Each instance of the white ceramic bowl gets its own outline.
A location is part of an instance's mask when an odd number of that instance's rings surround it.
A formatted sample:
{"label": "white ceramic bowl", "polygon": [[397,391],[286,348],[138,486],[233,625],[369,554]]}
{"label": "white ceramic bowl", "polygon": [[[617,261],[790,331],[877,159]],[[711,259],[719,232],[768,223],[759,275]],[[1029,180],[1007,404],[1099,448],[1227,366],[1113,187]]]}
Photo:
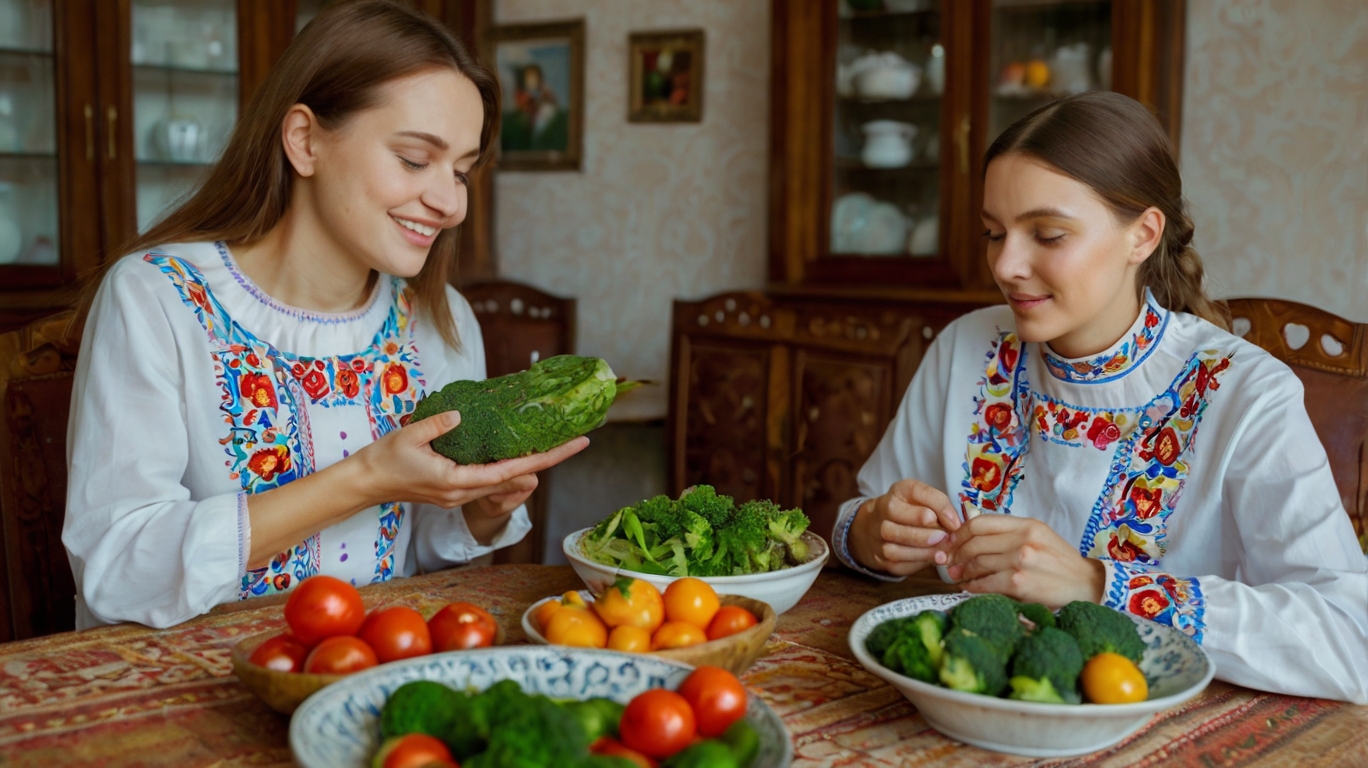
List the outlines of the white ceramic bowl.
{"label": "white ceramic bowl", "polygon": [[[795,606],[816,579],[830,554],[829,548],[821,537],[809,531],[802,535],[810,550],[808,561],[800,565],[762,574],[701,578],[719,594],[738,595],[767,603],[780,615]],[[678,577],[649,574],[617,568],[590,560],[580,552],[579,540],[592,528],[585,528],[567,535],[563,543],[563,550],[572,567],[593,593],[601,594],[615,582],[620,573],[649,582],[662,591]]]}
{"label": "white ceramic bowl", "polygon": [[1186,635],[1165,625],[1130,615],[1148,647],[1140,665],[1149,686],[1150,699],[1141,703],[1111,705],[1086,704],[1076,705],[1032,703],[962,692],[908,678],[883,667],[865,648],[866,637],[881,622],[933,609],[945,611],[973,595],[964,593],[910,598],[882,605],[863,614],[851,627],[848,644],[864,668],[893,685],[910,700],[930,725],[952,739],[995,751],[1035,757],[1060,757],[1086,754],[1115,744],[1146,725],[1154,714],[1186,702],[1199,694],[1214,677],[1215,667],[1201,647]]}
{"label": "white ceramic bowl", "polygon": [[[601,695],[624,704],[640,692],[657,687],[675,689],[694,668],[673,660],[601,650],[572,649],[558,646],[509,646],[429,655],[386,664],[348,676],[313,695],[296,710],[290,724],[289,741],[296,763],[303,768],[367,768],[380,741],[379,714],[390,693],[404,683],[418,679],[438,681],[455,687],[482,690],[503,679],[516,680],[526,691],[556,698],[585,699]],[[755,696],[750,696],[746,718],[760,735],[760,750],[752,768],[785,768],[792,760],[791,740],[777,714]]]}

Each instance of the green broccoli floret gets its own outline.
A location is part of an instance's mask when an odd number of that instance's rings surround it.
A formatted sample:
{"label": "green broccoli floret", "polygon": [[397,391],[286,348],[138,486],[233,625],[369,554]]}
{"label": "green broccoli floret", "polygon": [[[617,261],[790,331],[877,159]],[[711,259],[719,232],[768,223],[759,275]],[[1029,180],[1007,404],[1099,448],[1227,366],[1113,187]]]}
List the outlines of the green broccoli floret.
{"label": "green broccoli floret", "polygon": [[[768,551],[769,547],[766,523],[755,507],[744,506],[737,509],[730,523],[725,527],[715,530],[717,545],[713,558],[709,561],[713,564],[713,572],[719,575],[740,575],[769,569]],[[764,568],[756,568],[756,559],[764,558]]]}
{"label": "green broccoli floret", "polygon": [[713,739],[707,739],[695,743],[676,753],[661,764],[661,768],[741,768],[742,764],[738,762],[731,749],[724,742]]}
{"label": "green broccoli floret", "polygon": [[597,754],[589,754],[579,762],[573,765],[573,768],[637,768],[637,764],[629,759],[617,756]]}
{"label": "green broccoli floret", "polygon": [[1044,605],[1037,603],[1029,603],[1019,605],[1019,611],[1021,615],[1033,623],[1037,629],[1045,627],[1056,627],[1056,620],[1054,614]]}
{"label": "green broccoli floret", "polygon": [[946,613],[928,609],[910,617],[891,620],[879,625],[866,641],[866,648],[873,652],[876,647],[880,649],[876,655],[886,667],[894,671],[925,682],[934,682],[939,672],[943,653],[943,638],[947,625]]}
{"label": "green broccoli floret", "polygon": [[1085,661],[1082,652],[1073,637],[1064,631],[1051,627],[1042,627],[1022,640],[1012,660],[1012,676],[1009,682],[1014,690],[1010,698],[1032,701],[1043,701],[1057,703],[1079,703],[1077,680]]}
{"label": "green broccoli floret", "polygon": [[729,523],[736,509],[732,497],[718,494],[711,485],[696,485],[681,494],[679,501],[683,508],[704,518],[713,529],[723,528]]}
{"label": "green broccoli floret", "polygon": [[416,732],[434,736],[446,743],[458,760],[483,749],[489,734],[489,724],[482,707],[468,694],[454,690],[440,683],[420,680],[406,683],[394,691],[387,700],[381,712],[381,731],[383,737],[390,738]]}
{"label": "green broccoli floret", "polygon": [[450,410],[461,411],[461,425],[432,441],[432,449],[461,465],[482,464],[547,451],[601,426],[617,394],[632,387],[619,384],[607,363],[600,358],[564,355],[543,359],[525,371],[482,381],[456,380],[420,401],[413,414],[413,422]]}
{"label": "green broccoli floret", "polygon": [[986,640],[962,628],[951,629],[945,638],[944,654],[939,675],[942,684],[954,690],[996,696],[1007,686],[1006,664],[994,646]]}
{"label": "green broccoli floret", "polygon": [[582,701],[567,702],[562,705],[580,722],[591,744],[602,736],[609,736],[616,738],[619,734],[619,725],[625,706],[607,698],[597,697]]}
{"label": "green broccoli floret", "polygon": [[808,547],[801,537],[810,524],[810,519],[799,509],[785,511],[771,501],[763,499],[744,503],[742,507],[752,506],[765,522],[768,536],[772,539],[780,542],[786,547],[789,560],[796,565],[807,560]]}
{"label": "green broccoli floret", "polygon": [[722,735],[721,740],[728,745],[739,766],[746,768],[752,764],[759,753],[760,745],[759,734],[752,725],[743,718],[733,723]]}
{"label": "green broccoli floret", "polygon": [[544,696],[524,694],[516,682],[504,680],[474,698],[487,708],[487,716],[492,725],[486,750],[460,762],[466,768],[546,768],[578,764],[587,757],[589,742],[585,728],[574,714]]}
{"label": "green broccoli floret", "polygon": [[1061,608],[1058,618],[1058,627],[1072,636],[1077,642],[1085,660],[1099,653],[1108,652],[1119,654],[1138,664],[1142,661],[1146,647],[1135,625],[1126,615],[1102,605],[1084,601],[1074,601]]}
{"label": "green broccoli floret", "polygon": [[939,667],[932,659],[930,652],[917,636],[909,634],[903,634],[890,645],[883,655],[881,660],[884,666],[893,671],[908,677],[930,683],[934,682],[939,674]]}
{"label": "green broccoli floret", "polygon": [[876,659],[881,659],[886,651],[900,636],[900,625],[910,621],[910,618],[905,617],[885,621],[876,626],[866,638],[865,643],[866,650]]}
{"label": "green broccoli floret", "polygon": [[1011,656],[1018,642],[1024,634],[1024,628],[1018,618],[1019,602],[998,594],[985,594],[973,597],[956,606],[950,614],[950,626],[967,630],[989,642],[997,651],[1004,664]]}

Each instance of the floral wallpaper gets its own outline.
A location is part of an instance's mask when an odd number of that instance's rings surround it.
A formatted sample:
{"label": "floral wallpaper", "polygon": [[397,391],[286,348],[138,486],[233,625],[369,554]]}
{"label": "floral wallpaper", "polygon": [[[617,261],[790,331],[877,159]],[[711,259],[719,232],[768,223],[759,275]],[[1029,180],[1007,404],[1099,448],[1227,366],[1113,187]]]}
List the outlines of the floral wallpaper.
{"label": "floral wallpaper", "polygon": [[1186,69],[1180,163],[1196,227],[1194,244],[1206,263],[1212,294],[1222,297],[1280,297],[1318,306],[1355,321],[1368,321],[1368,304],[1361,299],[1368,287],[1368,7],[1359,0],[1188,0]]}
{"label": "floral wallpaper", "polygon": [[[696,298],[725,290],[756,288],[764,285],[767,221],[770,0],[497,0],[496,24],[584,18],[586,43],[584,154],[581,172],[499,171],[496,180],[496,245],[500,276],[578,299],[577,352],[606,358],[618,374],[667,382],[671,302],[679,297]],[[629,32],[703,27],[706,35],[705,84],[702,122],[656,125],[627,122]],[[665,415],[665,386],[639,390],[637,416]]]}

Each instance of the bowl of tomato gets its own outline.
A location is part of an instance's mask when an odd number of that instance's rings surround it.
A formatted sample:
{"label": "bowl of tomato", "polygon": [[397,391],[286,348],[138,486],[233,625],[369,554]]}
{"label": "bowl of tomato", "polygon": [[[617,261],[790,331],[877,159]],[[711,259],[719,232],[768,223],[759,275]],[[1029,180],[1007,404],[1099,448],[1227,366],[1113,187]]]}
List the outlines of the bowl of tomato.
{"label": "bowl of tomato", "polygon": [[[650,582],[625,579],[598,596],[585,590],[544,598],[531,605],[523,615],[522,626],[531,643],[596,648],[657,655],[697,666],[716,666],[740,676],[763,654],[778,617],[773,608],[764,602],[736,595],[717,595],[704,581],[684,578],[671,584],[663,596]],[[554,616],[561,611],[568,611],[564,617]]]}
{"label": "bowl of tomato", "polygon": [[[1127,703],[1043,703],[954,690],[893,672],[869,652],[867,642],[875,628],[891,620],[915,616],[925,611],[947,612],[974,595],[961,593],[906,598],[879,606],[860,616],[850,628],[848,643],[861,665],[899,690],[917,708],[929,725],[952,739],[999,752],[1036,757],[1066,757],[1089,753],[1112,746],[1146,725],[1155,714],[1177,706],[1200,694],[1214,677],[1215,667],[1206,653],[1191,637],[1169,626],[1128,614],[1121,614],[1134,623],[1145,648],[1138,668],[1144,679],[1144,699]],[[1128,665],[1136,667],[1126,658],[1103,652],[1089,661],[1089,665],[1109,655]],[[1126,676],[1117,673],[1114,682],[1123,683]]]}
{"label": "bowl of tomato", "polygon": [[275,711],[289,715],[311,694],[356,672],[385,663],[440,652],[500,645],[506,640],[504,630],[490,614],[477,606],[462,602],[450,603],[427,617],[404,605],[381,605],[367,613],[355,587],[329,576],[314,576],[304,580],[291,592],[283,611],[289,629],[263,633],[240,640],[230,652],[234,671],[241,682]]}

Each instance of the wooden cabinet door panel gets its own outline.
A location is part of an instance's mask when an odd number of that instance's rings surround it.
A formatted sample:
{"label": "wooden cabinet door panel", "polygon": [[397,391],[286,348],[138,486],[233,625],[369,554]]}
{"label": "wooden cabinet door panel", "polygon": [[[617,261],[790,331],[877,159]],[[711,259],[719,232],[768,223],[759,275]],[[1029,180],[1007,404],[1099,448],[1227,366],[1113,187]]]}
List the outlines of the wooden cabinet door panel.
{"label": "wooden cabinet door panel", "polygon": [[771,348],[711,341],[697,343],[686,338],[681,363],[685,366],[687,394],[684,410],[686,429],[681,437],[683,444],[682,487],[705,483],[740,501],[770,496],[766,433],[771,355]]}

